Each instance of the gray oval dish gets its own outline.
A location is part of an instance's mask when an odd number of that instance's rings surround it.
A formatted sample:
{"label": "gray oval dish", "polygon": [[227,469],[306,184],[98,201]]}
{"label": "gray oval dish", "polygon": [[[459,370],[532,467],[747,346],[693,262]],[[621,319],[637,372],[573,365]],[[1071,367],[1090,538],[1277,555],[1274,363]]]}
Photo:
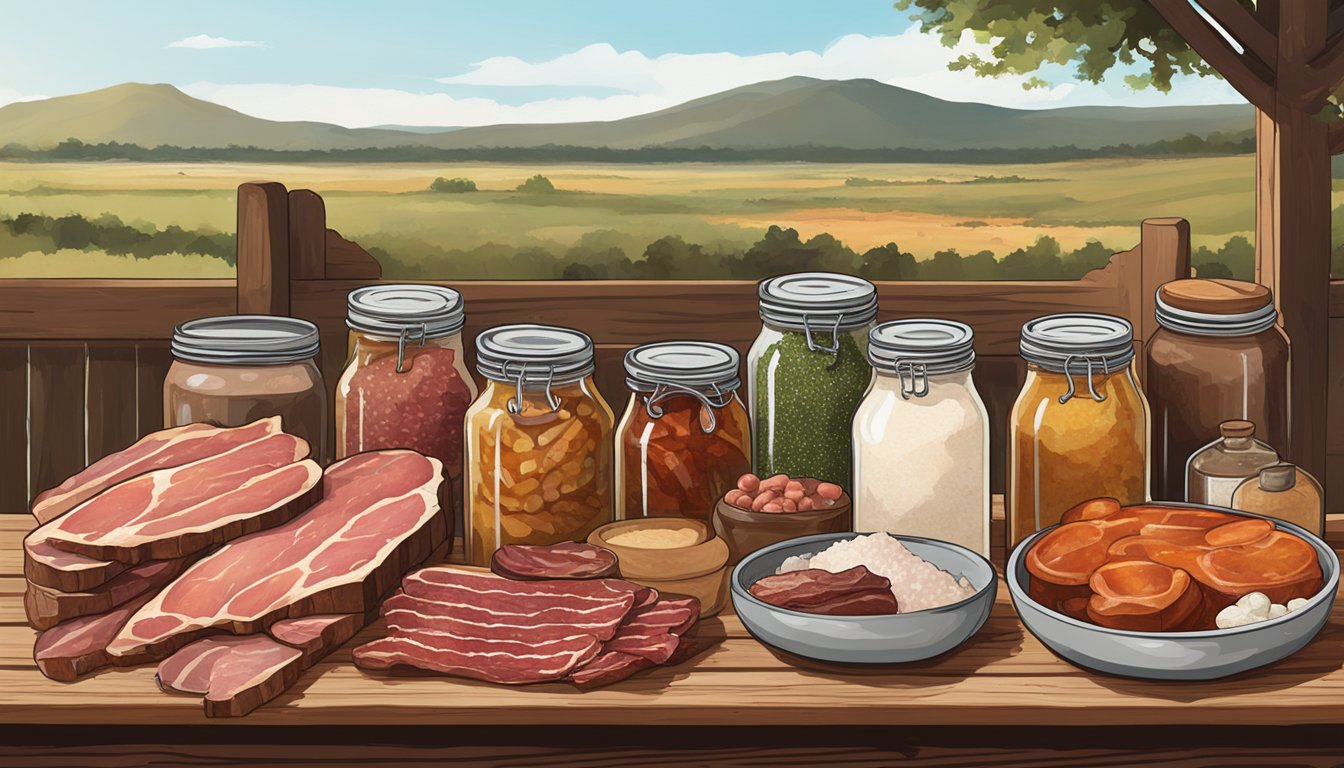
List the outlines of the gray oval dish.
{"label": "gray oval dish", "polygon": [[[1049,649],[1071,663],[1090,670],[1125,677],[1154,680],[1211,680],[1245,672],[1280,660],[1300,650],[1316,636],[1328,620],[1339,585],[1340,560],[1334,551],[1316,536],[1295,525],[1276,520],[1275,525],[1308,541],[1316,552],[1323,574],[1323,588],[1303,607],[1280,618],[1229,629],[1163,633],[1116,630],[1081,621],[1046,608],[1028,596],[1030,576],[1025,565],[1025,552],[1042,536],[1052,530],[1053,526],[1030,536],[1014,549],[1007,565],[1006,578],[1013,603],[1024,625]],[[1161,506],[1207,509],[1247,517],[1261,516],[1213,506],[1160,501]]]}
{"label": "gray oval dish", "polygon": [[904,614],[868,616],[835,616],[806,613],[780,608],[764,602],[749,594],[749,586],[765,576],[772,575],[787,557],[819,552],[837,541],[848,540],[864,534],[845,532],[805,536],[775,544],[752,553],[736,566],[730,580],[730,591],[736,613],[752,636],[762,643],[794,655],[820,661],[859,664],[888,664],[912,662],[931,658],[959,646],[977,632],[987,619],[996,597],[998,579],[991,564],[980,555],[952,543],[915,537],[896,536],[912,553],[955,576],[965,576],[976,589],[975,595],[952,605]]}

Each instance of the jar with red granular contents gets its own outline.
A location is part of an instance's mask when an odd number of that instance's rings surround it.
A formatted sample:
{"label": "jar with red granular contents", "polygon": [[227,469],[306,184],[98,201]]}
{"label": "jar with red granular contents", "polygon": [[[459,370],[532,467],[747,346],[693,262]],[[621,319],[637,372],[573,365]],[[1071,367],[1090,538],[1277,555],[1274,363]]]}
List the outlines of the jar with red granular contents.
{"label": "jar with red granular contents", "polygon": [[468,563],[487,566],[494,551],[507,544],[544,545],[585,539],[595,528],[612,521],[613,413],[593,383],[594,355],[592,339],[576,330],[539,325],[513,325],[491,328],[477,337],[477,368],[488,384],[466,414],[465,540]]}
{"label": "jar with red granular contents", "polygon": [[750,471],[750,437],[747,411],[736,393],[740,386],[739,354],[729,346],[704,342],[662,342],[635,347],[624,357],[628,384],[632,393],[616,437],[617,517],[622,519],[651,516],[681,516],[708,520],[719,497],[735,484],[738,477]]}
{"label": "jar with red granular contents", "polygon": [[461,331],[465,321],[461,294],[450,289],[431,285],[374,285],[352,291],[348,297],[347,326],[351,329],[352,353],[336,389],[336,453],[338,459],[364,451],[397,448],[411,449],[443,461],[445,475],[453,481],[441,485],[440,502],[448,522],[455,523],[453,487],[460,488],[462,475],[462,428],[464,415],[478,392],[465,364]]}

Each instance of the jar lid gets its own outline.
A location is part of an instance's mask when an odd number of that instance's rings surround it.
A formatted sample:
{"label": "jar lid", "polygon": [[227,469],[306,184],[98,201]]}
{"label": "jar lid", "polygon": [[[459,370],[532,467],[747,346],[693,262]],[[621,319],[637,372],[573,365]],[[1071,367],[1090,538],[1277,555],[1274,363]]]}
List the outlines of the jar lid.
{"label": "jar lid", "polygon": [[973,331],[968,325],[954,321],[938,319],[908,319],[885,322],[869,331],[868,358],[874,369],[893,370],[908,363],[925,367],[927,375],[949,374],[970,370],[974,367]]}
{"label": "jar lid", "polygon": [[818,331],[835,329],[850,330],[867,326],[875,319],[877,311],[877,290],[872,283],[861,278],[833,273],[811,272],[779,276],[760,281],[758,291],[760,316],[766,322],[792,330]]}
{"label": "jar lid", "polygon": [[739,365],[741,356],[730,346],[716,343],[696,341],[673,341],[646,344],[633,348],[625,354],[624,365],[628,377],[627,382],[632,390],[647,390],[660,384],[699,389],[717,386],[720,391],[733,391],[740,387]]}
{"label": "jar lid", "polygon": [[1271,492],[1282,492],[1292,489],[1296,484],[1297,467],[1290,463],[1279,463],[1261,469],[1258,476],[1258,484],[1261,489]]}
{"label": "jar lid", "polygon": [[413,338],[435,338],[459,332],[466,323],[462,295],[453,289],[439,286],[412,284],[381,284],[362,287],[350,292],[347,298],[347,326],[354,330],[378,336],[396,339],[405,332]]}
{"label": "jar lid", "polygon": [[515,382],[521,374],[524,383],[544,385],[548,382],[556,384],[571,383],[587,376],[594,371],[594,345],[590,337],[579,331],[561,327],[533,324],[500,325],[486,330],[477,336],[477,371],[488,379],[501,382]]}
{"label": "jar lid", "polygon": [[1256,429],[1254,423],[1246,420],[1227,420],[1219,423],[1219,429],[1221,437],[1226,438],[1249,438],[1254,436]]}
{"label": "jar lid", "polygon": [[319,335],[317,327],[311,322],[291,317],[258,315],[235,315],[202,318],[181,323],[174,328],[170,348],[175,358],[186,361],[227,365],[278,364],[313,359],[319,351]]}
{"label": "jar lid", "polygon": [[1028,322],[1021,328],[1020,353],[1024,360],[1051,372],[1064,373],[1067,364],[1068,372],[1074,374],[1087,374],[1090,368],[1100,372],[1120,370],[1130,363],[1134,357],[1132,325],[1123,318],[1102,314],[1068,313],[1039,317]]}
{"label": "jar lid", "polygon": [[1272,293],[1267,287],[1250,282],[1220,279],[1184,279],[1165,283],[1157,289],[1155,315],[1159,325],[1174,331],[1207,336],[1235,336],[1255,334],[1273,327],[1277,319]]}

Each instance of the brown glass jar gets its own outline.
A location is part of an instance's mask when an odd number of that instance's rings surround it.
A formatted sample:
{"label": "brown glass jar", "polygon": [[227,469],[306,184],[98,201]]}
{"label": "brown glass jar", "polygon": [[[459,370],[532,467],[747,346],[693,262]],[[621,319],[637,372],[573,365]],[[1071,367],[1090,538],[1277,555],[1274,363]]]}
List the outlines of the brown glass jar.
{"label": "brown glass jar", "polygon": [[1192,454],[1219,437],[1219,424],[1230,419],[1256,423],[1258,435],[1271,447],[1282,452],[1289,442],[1289,341],[1276,325],[1277,315],[1270,290],[1254,283],[1230,280],[1188,279],[1166,283],[1158,289],[1156,317],[1160,327],[1148,341],[1145,391],[1152,411],[1153,495],[1156,500],[1184,501],[1186,464]]}

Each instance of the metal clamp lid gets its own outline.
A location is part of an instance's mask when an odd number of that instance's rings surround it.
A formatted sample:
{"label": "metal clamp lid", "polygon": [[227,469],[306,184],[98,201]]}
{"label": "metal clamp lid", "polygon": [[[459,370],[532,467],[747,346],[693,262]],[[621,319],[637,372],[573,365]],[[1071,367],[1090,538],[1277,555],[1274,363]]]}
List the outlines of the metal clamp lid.
{"label": "metal clamp lid", "polygon": [[573,383],[591,375],[594,369],[594,347],[591,338],[579,331],[566,328],[534,324],[520,324],[494,327],[483,332],[477,337],[477,371],[491,381],[515,384],[516,395],[507,406],[514,415],[521,412],[524,390],[529,385],[542,388],[552,412],[560,410],[561,402],[552,392],[553,385]]}
{"label": "metal clamp lid", "polygon": [[436,338],[460,332],[465,323],[464,303],[461,294],[450,288],[432,285],[408,284],[380,284],[367,286],[351,291],[347,297],[347,326],[352,330],[389,340],[403,338],[407,333],[422,340]]}
{"label": "metal clamp lid", "polygon": [[647,414],[653,419],[660,419],[665,412],[657,403],[676,396],[688,396],[700,401],[707,419],[701,419],[701,430],[708,435],[717,428],[716,410],[727,406],[732,400],[732,395],[741,385],[739,373],[740,357],[734,348],[721,344],[693,341],[648,343],[635,348],[626,353],[624,363],[627,374],[627,384],[633,392],[644,394],[643,400]]}
{"label": "metal clamp lid", "polygon": [[1068,391],[1058,399],[1064,404],[1076,395],[1075,375],[1086,375],[1087,389],[1093,400],[1101,402],[1107,399],[1095,389],[1094,374],[1099,370],[1104,376],[1124,369],[1134,358],[1132,325],[1123,318],[1101,314],[1070,313],[1045,316],[1031,320],[1021,328],[1020,353],[1024,360],[1047,371],[1067,375],[1069,386]]}
{"label": "metal clamp lid", "polygon": [[278,364],[314,359],[320,349],[318,328],[312,323],[298,318],[262,315],[233,315],[197,319],[178,324],[173,331],[171,350],[174,357],[186,361],[219,365]]}
{"label": "metal clamp lid", "polygon": [[[785,275],[762,280],[758,285],[759,311],[762,321],[782,328],[808,333],[809,348],[813,347],[811,335],[814,326],[822,328],[830,326],[836,336],[841,331],[862,328],[873,322],[877,313],[877,288],[870,282],[861,278],[833,273],[811,272]],[[834,351],[822,347],[813,351]]]}
{"label": "metal clamp lid", "polygon": [[891,321],[878,325],[869,332],[868,359],[875,370],[892,372],[899,378],[902,398],[925,397],[929,391],[929,376],[945,375],[972,370],[975,362],[974,335],[970,326],[955,321],[936,319],[910,319]]}

